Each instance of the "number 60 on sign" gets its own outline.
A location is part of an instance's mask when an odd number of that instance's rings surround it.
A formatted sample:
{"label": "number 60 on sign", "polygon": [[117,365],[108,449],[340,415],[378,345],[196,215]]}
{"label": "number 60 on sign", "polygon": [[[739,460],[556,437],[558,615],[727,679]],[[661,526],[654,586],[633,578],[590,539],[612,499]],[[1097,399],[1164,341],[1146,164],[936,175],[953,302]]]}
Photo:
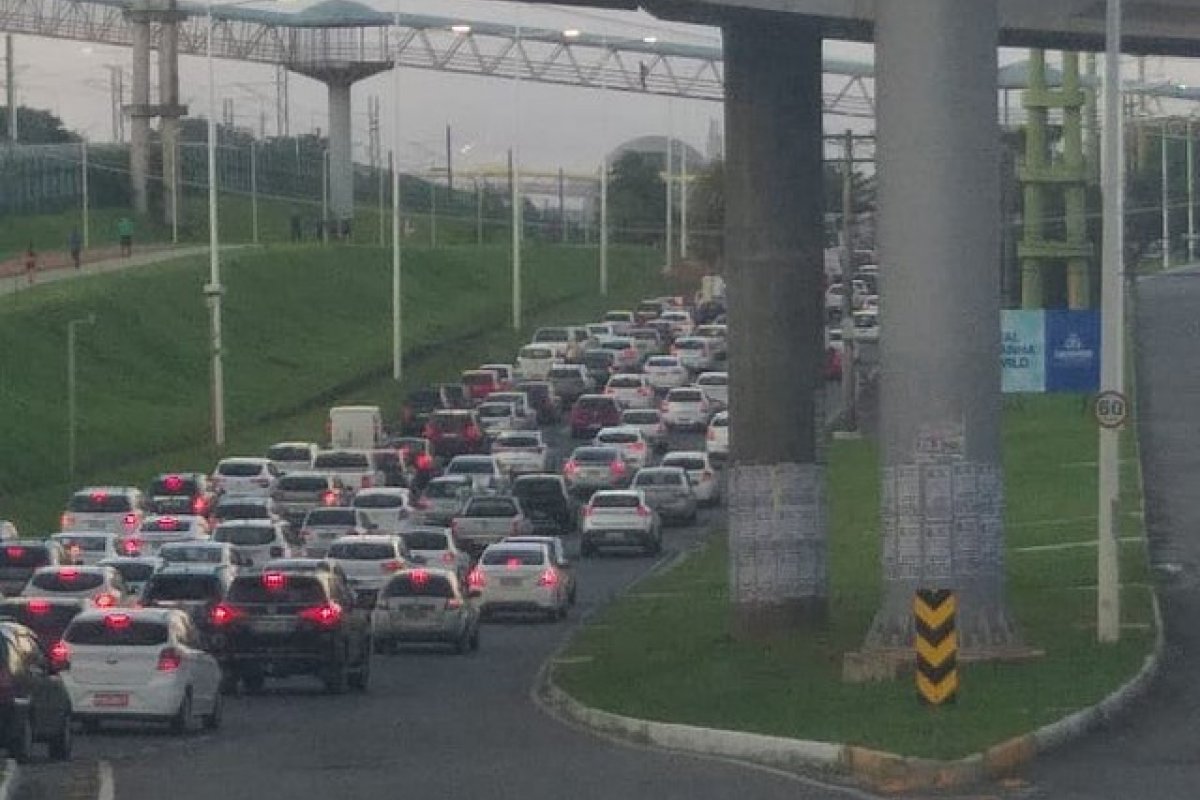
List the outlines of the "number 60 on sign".
{"label": "number 60 on sign", "polygon": [[1105,428],[1115,429],[1123,426],[1127,420],[1129,410],[1127,398],[1121,393],[1109,390],[1097,395],[1094,405],[1094,411],[1098,424]]}

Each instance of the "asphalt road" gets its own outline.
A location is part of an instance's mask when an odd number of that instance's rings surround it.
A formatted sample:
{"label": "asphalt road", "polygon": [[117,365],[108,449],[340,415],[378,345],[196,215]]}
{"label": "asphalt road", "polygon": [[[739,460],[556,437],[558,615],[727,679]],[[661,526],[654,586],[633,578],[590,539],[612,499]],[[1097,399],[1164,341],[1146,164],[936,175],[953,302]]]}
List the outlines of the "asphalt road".
{"label": "asphalt road", "polygon": [[[26,769],[18,800],[72,800],[97,797],[100,761],[113,777],[114,797],[124,800],[169,796],[173,800],[291,800],[314,797],[486,797],[490,800],[639,799],[724,800],[740,795],[761,800],[803,800],[847,797],[846,791],[739,765],[619,745],[565,725],[541,713],[529,697],[538,669],[571,630],[654,565],[650,558],[608,557],[575,562],[579,580],[578,603],[567,623],[490,622],[483,628],[481,650],[470,657],[433,651],[376,657],[369,693],[325,697],[314,682],[299,679],[271,684],[261,696],[229,698],[222,731],[177,738],[159,730],[133,727],[78,737],[73,765],[35,764]],[[700,543],[720,510],[710,510],[695,527],[667,529],[665,558]],[[702,447],[699,435],[676,436],[673,450]],[[547,435],[559,454],[569,445],[562,429]]]}
{"label": "asphalt road", "polygon": [[1147,696],[1127,714],[1087,738],[1040,760],[1031,771],[1028,797],[1058,800],[1093,800],[1143,798],[1158,800],[1193,800],[1200,792],[1200,623],[1200,379],[1200,272],[1179,272],[1141,279],[1136,294],[1136,351],[1139,431],[1143,454],[1147,528],[1165,624],[1167,649],[1159,678]]}

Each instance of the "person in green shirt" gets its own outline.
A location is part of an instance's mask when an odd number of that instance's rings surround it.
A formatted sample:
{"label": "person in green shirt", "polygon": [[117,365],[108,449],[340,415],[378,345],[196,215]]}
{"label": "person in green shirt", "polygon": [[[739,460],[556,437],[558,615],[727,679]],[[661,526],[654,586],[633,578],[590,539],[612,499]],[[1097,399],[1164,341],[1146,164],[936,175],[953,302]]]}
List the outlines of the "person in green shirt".
{"label": "person in green shirt", "polygon": [[132,251],[134,228],[132,220],[128,217],[122,217],[117,224],[117,232],[121,251],[121,255],[127,257],[131,255]]}

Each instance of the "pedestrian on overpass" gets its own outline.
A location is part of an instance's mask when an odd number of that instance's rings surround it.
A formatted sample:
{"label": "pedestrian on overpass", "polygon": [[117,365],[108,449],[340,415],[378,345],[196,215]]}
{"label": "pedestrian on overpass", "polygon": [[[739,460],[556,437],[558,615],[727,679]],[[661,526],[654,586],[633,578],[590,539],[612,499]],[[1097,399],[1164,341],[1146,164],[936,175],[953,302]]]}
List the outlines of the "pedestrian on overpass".
{"label": "pedestrian on overpass", "polygon": [[121,218],[117,224],[117,230],[120,246],[121,255],[124,257],[131,257],[134,231],[134,226],[132,220],[127,216]]}
{"label": "pedestrian on overpass", "polygon": [[68,246],[74,267],[78,271],[81,267],[82,236],[78,228],[73,228],[68,238]]}

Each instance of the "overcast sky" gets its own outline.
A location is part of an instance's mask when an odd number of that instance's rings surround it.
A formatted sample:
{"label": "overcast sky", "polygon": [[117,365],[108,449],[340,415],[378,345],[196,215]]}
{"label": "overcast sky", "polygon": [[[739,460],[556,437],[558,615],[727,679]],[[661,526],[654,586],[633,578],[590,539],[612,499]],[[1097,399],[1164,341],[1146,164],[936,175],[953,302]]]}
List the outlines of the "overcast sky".
{"label": "overcast sky", "polygon": [[[519,90],[520,122],[513,112],[514,92],[510,81],[421,70],[403,70],[401,77],[403,104],[401,163],[413,169],[427,166],[433,158],[443,163],[445,124],[453,125],[459,168],[501,164],[515,139],[527,167],[549,169],[563,166],[575,171],[594,169],[605,151],[635,136],[666,133],[667,128],[704,153],[711,120],[721,121],[720,104],[523,82]],[[17,37],[19,102],[30,106],[51,108],[76,130],[97,141],[112,140],[108,64],[130,65],[128,49],[87,46],[80,42]],[[666,23],[643,13],[609,12],[596,9],[536,6],[489,0],[399,0],[403,12],[512,23],[525,25],[636,37],[653,35],[664,41],[720,45],[716,28]],[[219,96],[232,98],[238,125],[258,130],[261,113],[265,113],[267,134],[274,133],[274,69],[270,66],[218,61]],[[381,96],[384,149],[391,143],[392,77],[384,75],[362,81],[353,87],[355,159],[366,161],[368,96]],[[327,129],[325,90],[318,82],[292,74],[290,81],[290,126],[293,133]],[[203,59],[182,58],[181,96],[195,114],[204,114],[207,96]],[[1175,60],[1149,59],[1149,76],[1195,81],[1195,65]],[[825,52],[842,58],[871,59],[871,47],[830,41]],[[367,0],[367,5],[393,12],[397,5],[381,0]],[[842,130],[850,120],[827,120],[827,130]],[[302,0],[285,8],[299,10],[313,2]],[[1004,53],[1002,61],[1023,56],[1020,52]]]}

